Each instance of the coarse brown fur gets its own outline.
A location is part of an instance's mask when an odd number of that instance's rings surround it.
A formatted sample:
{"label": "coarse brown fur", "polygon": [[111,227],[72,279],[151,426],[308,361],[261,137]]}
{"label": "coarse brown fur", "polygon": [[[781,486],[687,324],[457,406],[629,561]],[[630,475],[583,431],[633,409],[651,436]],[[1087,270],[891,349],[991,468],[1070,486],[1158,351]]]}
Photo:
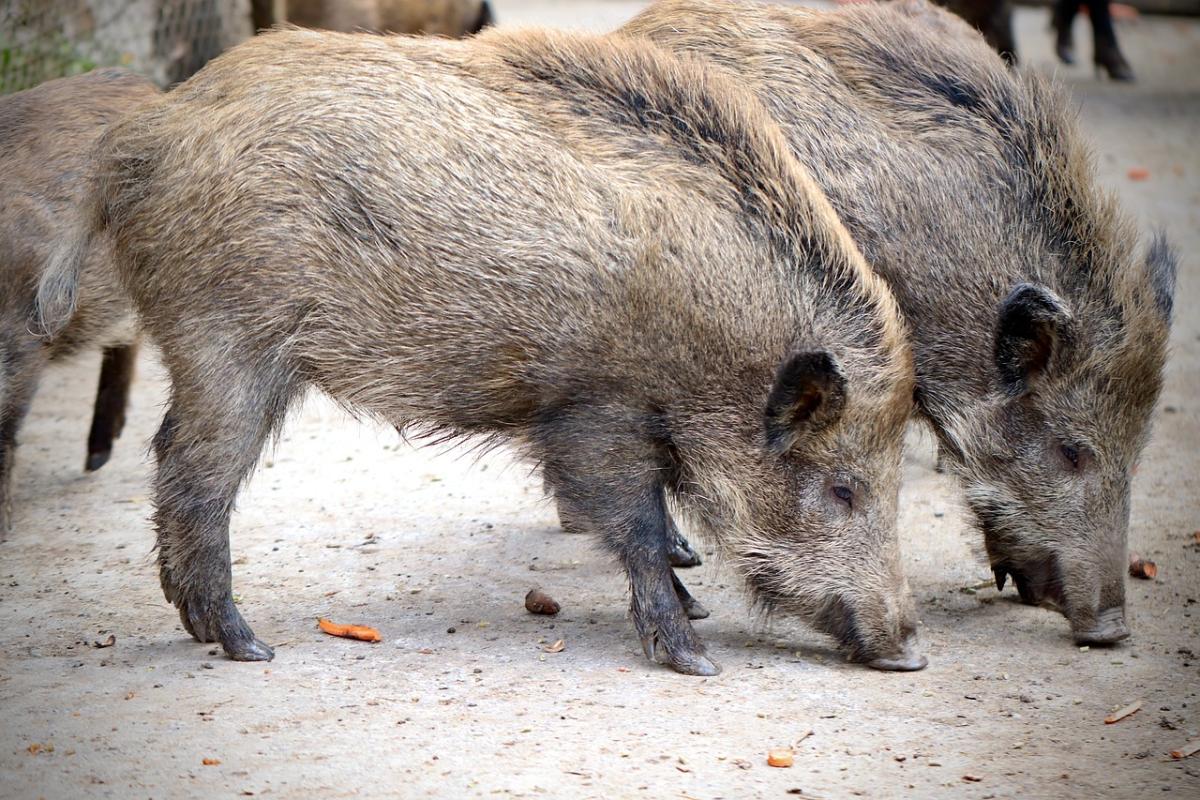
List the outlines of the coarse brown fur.
{"label": "coarse brown fur", "polygon": [[[158,437],[157,524],[164,589],[197,639],[219,640],[234,658],[270,658],[231,602],[227,524],[237,490],[298,392],[314,385],[355,411],[438,435],[478,435],[516,443],[540,464],[557,501],[619,557],[630,577],[634,621],[648,654],[684,672],[715,672],[686,618],[668,562],[667,495],[709,530],[764,604],[801,615],[837,637],[853,656],[883,668],[918,668],[925,662],[910,651],[914,615],[899,562],[895,524],[901,442],[913,388],[906,332],[894,304],[761,106],[690,59],[673,58],[650,43],[552,33],[491,31],[464,41],[289,31],[272,32],[219,58],[195,78],[106,135],[93,227],[105,227],[116,240],[121,274],[172,377],[172,401]],[[67,250],[41,307],[52,321],[68,302],[73,262]]]}
{"label": "coarse brown fur", "polygon": [[1123,618],[1130,481],[1162,383],[1175,278],[1174,256],[1159,238],[1139,258],[1136,232],[1111,195],[1100,190],[1065,94],[1037,75],[1012,73],[959,19],[923,2],[848,7],[831,12],[715,0],[666,0],[651,7],[622,30],[626,36],[648,38],[679,53],[704,57],[756,92],[782,126],[794,151],[820,184],[873,267],[888,281],[912,330],[918,377],[918,409],[930,423],[984,533],[988,556],[1000,586],[1011,573],[1025,601],[1052,600],[1064,611],[1079,642],[1111,642],[1128,634]]}
{"label": "coarse brown fur", "polygon": [[437,35],[455,38],[477,33],[495,22],[489,0],[285,0],[285,21],[304,27],[341,32],[371,31],[401,34]]}
{"label": "coarse brown fur", "polygon": [[106,461],[123,422],[125,400],[136,347],[128,302],[122,297],[104,238],[97,238],[83,259],[76,304],[67,324],[52,338],[44,341],[35,333],[34,308],[37,288],[58,241],[76,227],[86,186],[91,150],[103,130],[116,117],[153,97],[158,92],[148,81],[122,70],[106,69],[81,76],[47,82],[35,88],[0,98],[0,537],[9,529],[11,521],[11,476],[18,432],[46,363],[94,346],[107,347],[86,465],[94,470]]}

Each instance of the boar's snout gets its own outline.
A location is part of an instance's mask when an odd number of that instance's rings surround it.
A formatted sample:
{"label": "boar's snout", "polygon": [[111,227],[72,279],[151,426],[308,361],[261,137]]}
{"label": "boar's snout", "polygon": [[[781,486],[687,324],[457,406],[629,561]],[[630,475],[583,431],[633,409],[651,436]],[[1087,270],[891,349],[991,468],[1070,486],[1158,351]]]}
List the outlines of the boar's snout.
{"label": "boar's snout", "polygon": [[928,659],[916,651],[916,636],[910,635],[904,640],[901,651],[896,657],[877,657],[866,662],[867,667],[885,671],[916,671],[924,669],[928,664]]}
{"label": "boar's snout", "polygon": [[916,631],[915,612],[905,590],[905,601],[899,605],[861,602],[840,598],[829,603],[822,614],[815,620],[817,627],[838,638],[849,654],[850,660],[877,669],[889,671],[916,671],[926,667],[929,661],[918,652]]}
{"label": "boar's snout", "polygon": [[1130,632],[1125,621],[1123,587],[1120,578],[1103,583],[1100,593],[1100,602],[1096,602],[1098,580],[1088,574],[1064,575],[1056,558],[1052,556],[1035,562],[1027,562],[1017,567],[1008,562],[993,566],[997,589],[1003,590],[1008,577],[1012,577],[1022,602],[1028,605],[1046,605],[1056,608],[1071,622],[1073,639],[1078,644],[1112,644],[1127,638]]}
{"label": "boar's snout", "polygon": [[1113,607],[1100,612],[1095,618],[1094,625],[1083,629],[1075,628],[1073,623],[1073,637],[1076,644],[1087,645],[1096,644],[1100,645],[1116,643],[1128,637],[1130,633],[1125,621],[1124,607]]}

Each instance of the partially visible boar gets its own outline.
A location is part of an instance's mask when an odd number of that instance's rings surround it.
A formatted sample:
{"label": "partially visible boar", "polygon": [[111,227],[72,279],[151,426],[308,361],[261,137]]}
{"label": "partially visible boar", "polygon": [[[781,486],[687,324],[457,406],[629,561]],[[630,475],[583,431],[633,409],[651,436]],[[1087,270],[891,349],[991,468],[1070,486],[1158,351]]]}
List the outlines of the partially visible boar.
{"label": "partially visible boar", "polygon": [[1136,229],[1111,195],[1101,191],[1067,97],[1038,76],[1013,73],[959,19],[924,2],[853,6],[831,12],[718,0],[666,0],[653,5],[624,29],[624,34],[705,58],[758,95],[781,123],[795,153],[811,171],[871,264],[893,289],[911,329],[917,366],[919,411],[934,429],[948,468],[958,474],[983,535],[999,589],[1010,575],[1026,603],[1051,601],[1066,615],[1078,643],[1107,643],[1126,638],[1124,579],[1132,477],[1161,387],[1175,285],[1175,258],[1160,238],[1138,255]]}
{"label": "partially visible boar", "polygon": [[96,470],[109,459],[114,438],[120,435],[136,351],[130,306],[120,291],[105,239],[99,236],[83,255],[75,304],[56,336],[44,341],[35,332],[34,309],[36,293],[53,249],[79,223],[93,146],[106,126],[115,118],[158,94],[153,84],[124,70],[106,69],[75,77],[51,81],[29,90],[0,97],[0,536],[11,527],[11,476],[18,433],[45,365],[91,346],[103,346],[105,351],[85,469]]}
{"label": "partially visible boar", "polygon": [[456,38],[477,33],[495,22],[489,0],[285,0],[286,21],[303,27],[344,32],[369,31],[392,33],[434,35]]}
{"label": "partially visible boar", "polygon": [[[690,60],[676,60],[649,43],[536,32],[491,32],[463,41],[286,31],[270,32],[216,60],[189,82],[112,129],[101,144],[102,181],[84,241],[106,229],[115,241],[120,272],[172,378],[171,404],[153,444],[158,463],[155,516],[162,586],[196,640],[219,642],[234,660],[271,659],[232,601],[228,527],[237,492],[293,401],[309,386],[397,427],[512,442],[539,463],[558,502],[620,560],[630,578],[634,622],[647,655],[691,675],[717,672],[686,616],[686,594],[669,567],[669,495],[711,533],[763,605],[799,615],[836,637],[852,657],[882,669],[920,669],[926,661],[913,651],[915,620],[899,558],[895,525],[901,449],[913,388],[904,326],[883,283],[874,276],[762,107]],[[51,322],[69,302],[74,259],[66,249],[39,307]]]}

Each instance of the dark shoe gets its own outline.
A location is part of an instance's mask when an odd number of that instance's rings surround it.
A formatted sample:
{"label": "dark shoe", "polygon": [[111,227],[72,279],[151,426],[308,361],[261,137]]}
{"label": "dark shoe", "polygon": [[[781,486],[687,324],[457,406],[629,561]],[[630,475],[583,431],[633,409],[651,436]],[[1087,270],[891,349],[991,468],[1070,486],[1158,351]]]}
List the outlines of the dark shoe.
{"label": "dark shoe", "polygon": [[1097,75],[1102,68],[1107,72],[1110,79],[1114,81],[1125,82],[1132,82],[1136,79],[1131,67],[1114,44],[1111,48],[1097,49],[1094,59]]}

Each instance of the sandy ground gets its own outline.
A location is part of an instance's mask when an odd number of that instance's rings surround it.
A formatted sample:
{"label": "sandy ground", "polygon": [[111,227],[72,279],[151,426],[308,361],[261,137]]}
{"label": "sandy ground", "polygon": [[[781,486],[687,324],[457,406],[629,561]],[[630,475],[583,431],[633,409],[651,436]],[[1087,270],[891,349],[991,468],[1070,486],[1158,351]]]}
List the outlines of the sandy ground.
{"label": "sandy ground", "polygon": [[[151,356],[144,360],[129,427],[111,464],[93,476],[80,472],[98,358],[56,369],[45,381],[25,433],[16,480],[16,530],[0,548],[0,792],[3,798],[154,797],[636,797],[695,798],[909,796],[954,798],[1200,796],[1200,757],[1173,763],[1165,753],[1200,735],[1200,567],[1197,452],[1200,447],[1200,157],[1200,24],[1149,18],[1120,32],[1142,82],[1130,87],[1097,83],[1083,67],[1065,73],[1098,146],[1101,174],[1146,224],[1166,226],[1183,253],[1173,357],[1156,429],[1135,484],[1131,545],[1160,564],[1158,581],[1129,583],[1133,639],[1118,648],[1083,651],[1072,645],[1064,619],[978,585],[990,577],[950,481],[932,472],[929,442],[916,435],[907,461],[901,525],[930,667],[916,674],[884,674],[845,664],[825,639],[783,619],[764,629],[751,618],[731,576],[712,557],[685,580],[715,613],[697,627],[725,672],[713,679],[686,678],[644,661],[626,614],[626,588],[618,572],[581,537],[561,534],[536,478],[504,453],[414,451],[389,430],[358,424],[319,399],[308,402],[243,496],[233,528],[236,588],[244,614],[278,653],[272,664],[239,664],[187,638],[159,591],[151,550],[145,445],[158,422],[165,383]],[[639,4],[501,2],[503,21],[612,27]],[[1043,11],[1020,11],[1020,47],[1031,69],[1053,70]],[[384,634],[378,646],[333,639],[315,629],[317,616],[373,624]],[[528,615],[521,599],[536,584],[564,603],[557,619]],[[781,744],[798,748],[793,769],[768,768],[765,751]],[[1142,711],[1114,726],[1102,724],[1107,712],[1138,699]],[[1149,181],[1131,182],[1130,167],[1149,169]]]}

